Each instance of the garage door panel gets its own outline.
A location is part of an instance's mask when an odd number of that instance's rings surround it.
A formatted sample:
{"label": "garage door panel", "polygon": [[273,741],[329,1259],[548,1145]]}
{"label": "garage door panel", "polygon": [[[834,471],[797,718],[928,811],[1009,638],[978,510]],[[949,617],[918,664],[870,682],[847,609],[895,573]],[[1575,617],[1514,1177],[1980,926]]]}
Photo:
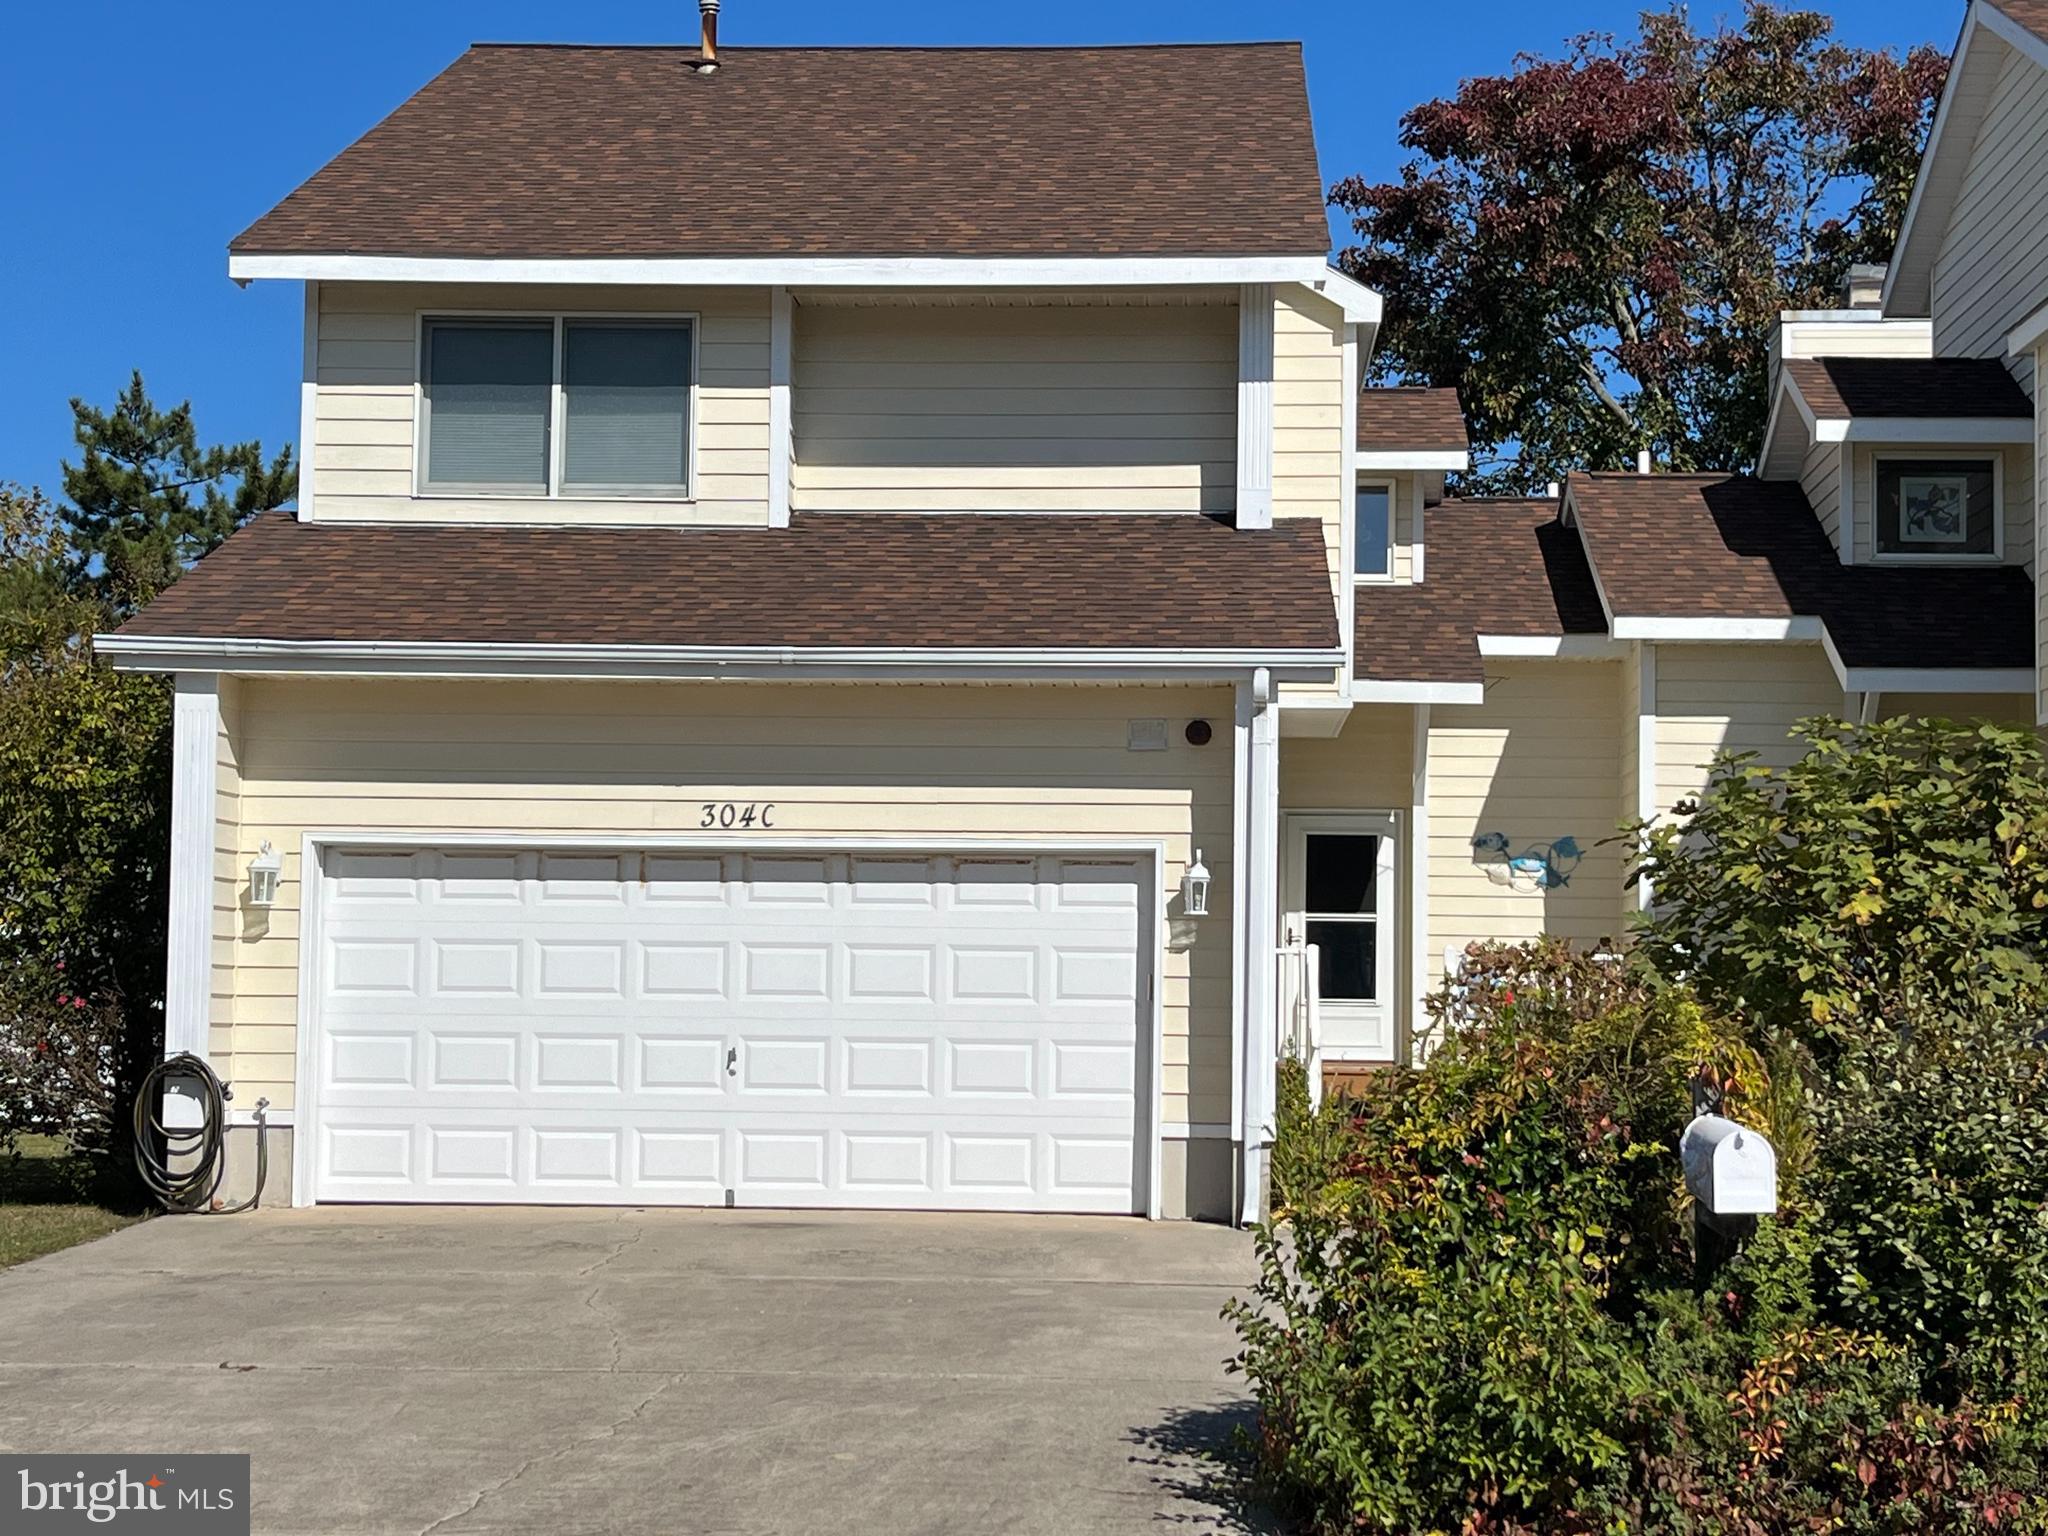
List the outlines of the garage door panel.
{"label": "garage door panel", "polygon": [[318,1199],[684,1203],[760,1203],[1131,1211],[1141,1203],[1136,1109],[1141,1075],[1143,889],[1130,861],[841,854],[823,856],[461,850],[329,854],[324,892],[315,1194]]}

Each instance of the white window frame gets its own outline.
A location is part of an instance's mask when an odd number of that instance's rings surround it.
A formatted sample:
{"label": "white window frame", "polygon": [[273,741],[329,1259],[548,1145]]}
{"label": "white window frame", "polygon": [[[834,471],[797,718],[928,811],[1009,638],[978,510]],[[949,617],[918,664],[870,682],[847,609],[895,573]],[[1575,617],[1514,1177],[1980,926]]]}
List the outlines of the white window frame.
{"label": "white window frame", "polygon": [[[1369,1002],[1323,998],[1320,1003],[1326,1060],[1394,1060],[1397,1054],[1402,985],[1398,967],[1407,914],[1400,881],[1403,816],[1393,811],[1285,811],[1285,893],[1282,939],[1306,938],[1308,920],[1316,915],[1306,911],[1307,842],[1312,835],[1378,836],[1375,930],[1375,967],[1379,996]],[[1333,1024],[1341,1034],[1345,1025],[1362,1026],[1382,1043],[1371,1047],[1330,1040]]]}
{"label": "white window frame", "polygon": [[[1386,584],[1395,580],[1395,552],[1398,545],[1398,480],[1392,476],[1363,475],[1356,479],[1348,511],[1350,562],[1350,575],[1353,582]],[[1384,572],[1361,572],[1355,568],[1360,549],[1357,503],[1358,495],[1369,489],[1384,489],[1388,499],[1388,523],[1386,564]]]}
{"label": "white window frame", "polygon": [[[2004,452],[1996,447],[1971,450],[1946,449],[1873,451],[1870,458],[1871,552],[1872,563],[1903,565],[1984,565],[2002,563],[2005,557],[2005,525],[2006,513]],[[1881,519],[1884,513],[1879,494],[1882,465],[1888,462],[1939,462],[1978,463],[1988,460],[1992,467],[1992,495],[1993,547],[1990,553],[1943,554],[1884,551],[1881,541]]]}
{"label": "white window frame", "polygon": [[[487,501],[629,501],[686,505],[695,503],[700,495],[698,478],[701,317],[696,311],[530,310],[483,310],[434,307],[415,311],[414,322],[412,499],[420,500]],[[549,322],[552,327],[552,360],[548,414],[547,487],[543,490],[437,487],[428,483],[427,328],[436,321]],[[687,328],[689,338],[684,487],[565,486],[566,398],[564,383],[567,325],[585,321],[630,323]]]}

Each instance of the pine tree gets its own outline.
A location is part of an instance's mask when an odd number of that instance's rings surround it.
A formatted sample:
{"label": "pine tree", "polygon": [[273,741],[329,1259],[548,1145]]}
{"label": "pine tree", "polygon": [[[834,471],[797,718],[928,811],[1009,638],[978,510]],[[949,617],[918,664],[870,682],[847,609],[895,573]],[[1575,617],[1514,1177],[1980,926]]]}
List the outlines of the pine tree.
{"label": "pine tree", "polygon": [[63,486],[69,504],[59,512],[67,532],[73,579],[97,592],[121,614],[139,607],[256,513],[275,508],[296,494],[297,473],[289,445],[266,464],[260,442],[199,447],[189,401],[160,412],[149,399],[139,369],[110,411],[102,411],[75,397],[71,402],[82,462],[63,464]]}

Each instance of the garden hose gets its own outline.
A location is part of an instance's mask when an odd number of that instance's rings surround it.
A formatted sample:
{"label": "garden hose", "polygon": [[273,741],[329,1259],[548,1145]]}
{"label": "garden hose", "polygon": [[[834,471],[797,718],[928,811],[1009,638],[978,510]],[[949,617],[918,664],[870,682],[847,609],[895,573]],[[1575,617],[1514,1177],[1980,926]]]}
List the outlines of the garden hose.
{"label": "garden hose", "polygon": [[[259,1098],[256,1105],[257,1155],[255,1190],[246,1201],[230,1206],[216,1206],[215,1199],[226,1172],[226,1105],[232,1094],[203,1058],[181,1052],[156,1065],[144,1078],[134,1106],[135,1162],[141,1180],[167,1212],[189,1214],[234,1214],[257,1207],[267,1175],[267,1098]],[[165,1084],[180,1077],[197,1083],[201,1117],[198,1127],[173,1129],[164,1123],[157,1106]]]}

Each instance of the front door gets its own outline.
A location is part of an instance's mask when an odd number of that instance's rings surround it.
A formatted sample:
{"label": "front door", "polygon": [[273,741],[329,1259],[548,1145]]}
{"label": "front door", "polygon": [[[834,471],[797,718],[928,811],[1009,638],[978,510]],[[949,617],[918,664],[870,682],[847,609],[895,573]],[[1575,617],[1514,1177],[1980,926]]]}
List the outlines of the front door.
{"label": "front door", "polygon": [[1394,825],[1390,817],[1365,815],[1299,815],[1287,817],[1288,891],[1287,939],[1301,938],[1317,950],[1320,1005],[1318,1036],[1323,1056],[1336,1059],[1393,1060],[1395,1040],[1394,916],[1397,910]]}

